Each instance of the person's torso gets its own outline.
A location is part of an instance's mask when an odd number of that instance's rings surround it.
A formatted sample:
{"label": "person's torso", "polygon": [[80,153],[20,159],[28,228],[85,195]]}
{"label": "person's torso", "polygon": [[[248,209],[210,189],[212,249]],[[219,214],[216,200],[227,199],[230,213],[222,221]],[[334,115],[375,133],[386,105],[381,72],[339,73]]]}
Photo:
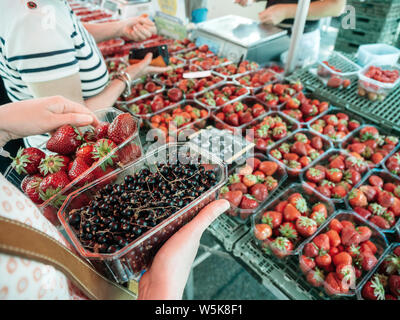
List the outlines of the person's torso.
{"label": "person's torso", "polygon": [[[34,97],[21,77],[21,73],[27,71],[19,69],[22,59],[36,59],[28,62],[35,66],[29,70],[30,73],[35,72],[47,71],[60,66],[66,66],[73,63],[78,65],[83,97],[88,98],[96,95],[103,91],[109,80],[109,76],[105,62],[93,38],[75,15],[65,0],[35,0],[37,7],[33,9],[28,8],[28,1],[20,0],[0,1],[0,72],[9,96],[12,101],[26,100]],[[69,51],[73,52],[73,59],[69,58],[66,62],[63,55],[56,56],[51,53],[58,51],[49,52],[42,51],[35,43],[41,35],[41,30],[31,30],[28,25],[24,26],[24,34],[13,32],[17,24],[24,24],[23,15],[37,15],[42,21],[42,26],[46,28],[46,23],[51,23],[51,18],[47,21],[42,17],[53,12],[57,18],[57,24],[61,24],[64,31],[68,33],[70,39],[66,39],[71,47]],[[26,44],[26,50],[23,55],[13,56],[6,56],[13,44],[15,37],[23,37]],[[13,23],[6,23],[12,19]],[[59,51],[68,51],[64,49]],[[20,30],[20,26],[16,27]]]}

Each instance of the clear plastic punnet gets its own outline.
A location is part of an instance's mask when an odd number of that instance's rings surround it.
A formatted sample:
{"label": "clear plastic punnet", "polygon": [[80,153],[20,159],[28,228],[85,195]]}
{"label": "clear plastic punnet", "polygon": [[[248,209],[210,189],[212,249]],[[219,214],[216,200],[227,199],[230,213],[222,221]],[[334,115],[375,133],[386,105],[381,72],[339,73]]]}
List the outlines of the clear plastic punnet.
{"label": "clear plastic punnet", "polygon": [[[237,114],[242,110],[244,105],[247,106],[247,110],[251,115],[251,120],[244,123],[240,123],[240,117],[238,116],[239,123],[238,127],[228,123],[228,115],[224,114],[224,119],[220,118],[221,113],[224,113],[224,107],[220,108],[216,110],[212,111],[211,115],[215,123],[215,127],[222,130],[226,129],[231,131],[235,133],[242,134],[243,128],[244,128],[255,119],[259,118],[262,115],[266,115],[270,111],[267,106],[255,97],[253,96],[247,96],[231,103],[234,109],[237,107],[239,111],[235,110]],[[258,110],[254,112],[254,107],[257,105]],[[225,105],[229,106],[230,104]]]}
{"label": "clear plastic punnet", "polygon": [[396,287],[395,281],[400,275],[400,243],[392,243],[385,251],[374,268],[368,273],[360,284],[357,290],[357,298],[360,300],[397,300],[398,292],[398,287]]}
{"label": "clear plastic punnet", "polygon": [[[385,170],[379,169],[374,169],[368,173],[345,199],[346,206],[349,210],[353,210],[371,223],[375,225],[377,229],[386,234],[393,235],[397,232],[396,228],[400,223],[400,178],[395,177]],[[380,197],[376,187],[380,187],[380,191],[384,192]],[[391,223],[388,221],[394,221]]]}
{"label": "clear plastic punnet", "polygon": [[[376,100],[381,101],[385,99],[392,91],[393,89],[397,87],[400,82],[400,65],[396,64],[392,65],[388,65],[387,62],[372,62],[359,71],[358,76],[358,90],[359,95],[368,97],[369,100],[376,101]],[[390,71],[397,72],[398,76],[390,82],[385,82],[376,80],[366,76],[371,67],[378,67],[385,71]]]}
{"label": "clear plastic punnet", "polygon": [[[257,153],[247,157],[244,164],[237,164],[229,170],[229,175],[227,184],[219,191],[219,198],[224,198],[230,200],[231,204],[230,210],[226,213],[237,221],[242,224],[247,222],[251,216],[261,208],[265,204],[266,204],[287,179],[287,174],[283,166],[277,162],[271,161],[263,154]],[[245,184],[255,178],[252,186]],[[253,172],[246,172],[249,165]],[[240,191],[241,195],[234,194],[235,191]],[[235,195],[235,199],[230,198]],[[239,205],[234,205],[235,201]]]}
{"label": "clear plastic punnet", "polygon": [[332,200],[336,204],[344,203],[344,199],[349,193],[375,165],[370,168],[365,160],[350,153],[342,149],[332,149],[327,152],[307,170],[302,173],[300,177],[302,182],[307,184],[313,188],[317,192]]}
{"label": "clear plastic punnet", "polygon": [[338,211],[327,220],[314,235],[303,244],[299,253],[299,267],[307,281],[311,285],[320,289],[331,298],[337,298],[354,297],[368,274],[368,272],[375,267],[389,245],[385,236],[364,218],[350,211]]}
{"label": "clear plastic punnet", "polygon": [[[68,195],[82,186],[90,177],[90,181],[98,180],[94,173],[98,170],[113,157],[118,156],[119,162],[113,164],[116,173],[117,172],[142,156],[142,147],[139,135],[139,131],[141,120],[135,117],[132,118],[136,121],[137,131],[130,137],[105,157],[99,160],[77,178],[71,182],[56,194],[42,204],[37,205],[39,209],[44,215],[48,219],[56,226],[59,228],[60,224],[57,218],[57,212]],[[99,110],[94,112],[99,121],[105,121],[111,123],[119,115],[124,113],[113,108]],[[11,165],[5,173],[6,179],[13,183],[18,188],[21,190],[21,183],[25,176],[23,175],[19,175]],[[91,129],[89,126],[84,128],[79,129],[83,133]]]}
{"label": "clear plastic punnet", "polygon": [[[108,175],[101,181],[93,183],[76,191],[69,196],[57,214],[69,238],[81,256],[89,260],[97,270],[116,282],[122,283],[136,277],[151,264],[153,258],[161,246],[177,231],[184,225],[193,219],[201,209],[211,202],[216,199],[217,190],[225,184],[227,177],[227,168],[224,162],[210,153],[190,143],[172,143],[157,147],[147,153],[144,157],[115,174]],[[75,210],[88,205],[98,191],[104,188],[104,184],[114,185],[123,183],[126,177],[145,170],[149,170],[154,173],[159,172],[157,165],[166,164],[170,165],[172,160],[174,164],[197,164],[205,168],[207,172],[212,172],[216,178],[216,183],[194,200],[184,207],[166,218],[155,226],[148,228],[148,231],[142,234],[113,254],[97,253],[84,247],[75,231],[69,222],[69,216]]]}
{"label": "clear plastic punnet", "polygon": [[273,255],[280,259],[284,259],[299,253],[305,241],[310,237],[317,232],[319,227],[323,225],[328,218],[335,212],[335,206],[332,201],[317,193],[305,184],[295,183],[290,186],[259,209],[256,214],[252,218],[252,232],[261,250],[268,255]]}
{"label": "clear plastic punnet", "polygon": [[[340,145],[344,140],[348,138],[350,134],[360,126],[364,124],[365,120],[360,116],[350,111],[346,110],[336,107],[331,107],[326,114],[321,115],[312,122],[308,124],[308,128],[319,133],[329,140],[331,140],[335,147],[340,147]],[[332,116],[337,118],[329,119]],[[327,128],[325,127],[330,126]]]}
{"label": "clear plastic punnet", "polygon": [[393,133],[373,125],[365,124],[352,132],[340,145],[341,149],[347,150],[349,152],[354,152],[360,154],[368,162],[370,167],[373,168],[385,163],[386,161],[400,145],[398,136]]}
{"label": "clear plastic punnet", "polygon": [[221,109],[226,105],[237,101],[244,97],[248,96],[250,92],[244,87],[232,82],[223,81],[218,83],[211,87],[209,87],[207,91],[196,94],[194,98],[198,103],[211,110]]}
{"label": "clear plastic punnet", "polygon": [[276,161],[278,161],[283,164],[290,177],[298,177],[309,168],[313,166],[326,152],[333,148],[332,142],[316,132],[305,129],[299,129],[279,143],[274,145],[274,147],[268,149],[268,156]]}
{"label": "clear plastic punnet", "polygon": [[248,88],[252,94],[266,85],[277,82],[282,80],[282,76],[269,68],[262,68],[255,71],[249,71],[244,74],[234,76],[233,81],[239,84]]}

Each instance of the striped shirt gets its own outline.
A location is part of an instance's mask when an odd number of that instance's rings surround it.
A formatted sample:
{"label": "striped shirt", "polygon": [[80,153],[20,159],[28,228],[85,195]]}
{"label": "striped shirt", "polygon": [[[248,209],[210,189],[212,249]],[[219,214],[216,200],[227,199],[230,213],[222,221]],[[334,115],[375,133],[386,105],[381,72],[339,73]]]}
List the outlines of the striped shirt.
{"label": "striped shirt", "polygon": [[3,79],[9,98],[13,101],[32,99],[33,95],[28,87],[27,83],[45,82],[64,78],[79,73],[81,81],[82,94],[84,99],[94,96],[103,91],[109,79],[109,75],[103,58],[93,38],[75,15],[65,0],[34,0],[38,7],[30,9],[25,0],[1,0],[0,5],[0,74]]}

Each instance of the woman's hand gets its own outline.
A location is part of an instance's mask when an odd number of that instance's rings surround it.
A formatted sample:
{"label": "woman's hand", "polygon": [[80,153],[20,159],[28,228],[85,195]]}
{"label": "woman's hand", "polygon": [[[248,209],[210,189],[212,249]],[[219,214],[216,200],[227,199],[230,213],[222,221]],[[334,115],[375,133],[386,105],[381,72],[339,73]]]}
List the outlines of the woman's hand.
{"label": "woman's hand", "polygon": [[7,104],[0,107],[0,147],[11,140],[33,135],[47,133],[52,131],[67,123],[76,126],[98,125],[98,121],[95,115],[83,105],[73,102],[60,96],[54,96],[52,97],[42,98],[12,103]]}
{"label": "woman's hand", "polygon": [[270,7],[260,13],[259,14],[259,18],[262,24],[263,23],[269,25],[277,25],[287,18],[286,6],[277,4]]}
{"label": "woman's hand", "polygon": [[148,75],[161,73],[166,72],[171,70],[171,67],[158,67],[150,66],[153,57],[152,53],[150,53],[146,55],[146,56],[141,62],[128,66],[125,71],[131,76],[132,80],[140,78],[140,77]]}
{"label": "woman's hand", "polygon": [[157,30],[155,25],[147,16],[143,15],[138,17],[126,19],[121,22],[120,33],[120,37],[124,37],[137,42],[145,40],[149,38],[153,35],[157,33]]}
{"label": "woman's hand", "polygon": [[215,219],[224,212],[229,209],[230,205],[228,201],[224,200],[217,200],[207,206],[189,223],[183,227],[163,245],[154,258],[151,268],[143,275],[139,283],[139,300],[177,300],[182,298],[183,293],[192,265],[197,253],[202,234]]}
{"label": "woman's hand", "polygon": [[235,3],[240,5],[244,7],[246,7],[248,4],[248,0],[235,0]]}

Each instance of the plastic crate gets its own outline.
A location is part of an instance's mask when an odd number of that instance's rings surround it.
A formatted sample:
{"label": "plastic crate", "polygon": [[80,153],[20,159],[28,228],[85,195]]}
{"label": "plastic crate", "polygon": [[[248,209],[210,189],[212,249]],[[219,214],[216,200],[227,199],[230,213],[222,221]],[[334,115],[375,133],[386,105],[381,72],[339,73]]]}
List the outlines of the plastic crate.
{"label": "plastic crate", "polygon": [[371,29],[358,29],[360,28],[352,29],[340,29],[338,36],[339,39],[345,39],[358,42],[356,43],[377,43],[381,42],[388,43],[395,43],[400,29],[398,27],[395,29],[389,29],[386,31],[370,31],[376,29],[369,28]]}
{"label": "plastic crate", "polygon": [[266,257],[260,250],[251,232],[249,232],[234,245],[233,254],[245,266],[258,276],[260,282],[280,299],[305,300],[319,300],[328,299],[324,293],[311,286],[303,279],[302,274],[298,266],[298,262],[295,256],[282,262],[274,257]]}
{"label": "plastic crate", "polygon": [[[348,90],[341,91],[336,89],[326,87],[313,75],[305,68],[297,71],[288,77],[286,78],[289,80],[300,80],[308,90],[313,91],[313,94],[332,103],[336,106],[341,107],[346,110],[349,110],[363,117],[368,122],[376,124],[388,130],[400,133],[400,88],[395,89],[381,102],[377,101],[373,102],[359,96],[357,92],[358,82],[353,82]],[[344,55],[355,61],[354,55],[346,54]]]}
{"label": "plastic crate", "polygon": [[361,15],[380,17],[388,19],[400,16],[400,2],[397,0],[372,1],[357,0],[348,0],[347,5],[353,6],[358,14],[363,14]]}
{"label": "plastic crate", "polygon": [[356,53],[360,45],[362,45],[362,43],[358,43],[352,40],[343,39],[341,38],[337,38],[335,45],[335,49],[346,53]]}
{"label": "plastic crate", "polygon": [[362,30],[373,30],[376,32],[381,32],[385,33],[388,32],[390,33],[399,29],[400,18],[396,17],[388,19],[383,18],[374,16],[365,16],[357,14],[356,19],[356,28]]}
{"label": "plastic crate", "polygon": [[224,247],[228,252],[232,252],[234,245],[237,241],[239,239],[249,230],[249,226],[245,224],[240,223],[227,215],[223,214],[216,219],[210,226],[207,230],[221,243],[222,243]]}

